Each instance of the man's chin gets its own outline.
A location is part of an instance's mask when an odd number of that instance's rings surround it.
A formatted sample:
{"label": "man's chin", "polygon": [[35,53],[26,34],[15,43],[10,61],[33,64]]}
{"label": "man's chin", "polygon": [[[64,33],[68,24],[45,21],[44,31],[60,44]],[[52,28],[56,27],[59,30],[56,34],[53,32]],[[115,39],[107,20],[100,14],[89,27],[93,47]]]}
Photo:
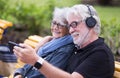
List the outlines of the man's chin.
{"label": "man's chin", "polygon": [[79,41],[74,41],[74,44],[78,46],[80,46],[81,43],[79,42],[81,41],[77,42]]}

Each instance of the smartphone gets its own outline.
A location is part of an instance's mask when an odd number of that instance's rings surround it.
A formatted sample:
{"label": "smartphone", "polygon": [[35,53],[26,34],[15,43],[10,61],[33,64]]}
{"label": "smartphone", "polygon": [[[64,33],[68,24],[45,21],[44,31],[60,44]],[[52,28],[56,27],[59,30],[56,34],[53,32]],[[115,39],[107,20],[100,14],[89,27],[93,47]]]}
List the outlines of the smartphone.
{"label": "smartphone", "polygon": [[14,53],[13,52],[13,50],[14,46],[17,46],[23,48],[23,47],[16,43],[11,41],[8,42],[8,46],[10,50],[10,52]]}

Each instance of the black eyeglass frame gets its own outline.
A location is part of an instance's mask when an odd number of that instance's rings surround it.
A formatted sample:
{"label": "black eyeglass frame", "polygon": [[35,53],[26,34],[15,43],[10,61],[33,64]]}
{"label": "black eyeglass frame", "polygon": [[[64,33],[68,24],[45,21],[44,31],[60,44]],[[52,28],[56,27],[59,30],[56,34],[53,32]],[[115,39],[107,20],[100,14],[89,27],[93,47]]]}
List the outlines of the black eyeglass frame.
{"label": "black eyeglass frame", "polygon": [[55,22],[57,21],[53,21],[51,22],[51,26],[53,26],[53,28],[56,24],[57,28],[59,28],[60,29],[64,27],[66,27],[68,26],[64,24],[63,26],[62,24]]}
{"label": "black eyeglass frame", "polygon": [[74,21],[66,27],[68,27],[69,30],[71,28],[69,27],[75,28],[84,21],[82,20],[78,21]]}

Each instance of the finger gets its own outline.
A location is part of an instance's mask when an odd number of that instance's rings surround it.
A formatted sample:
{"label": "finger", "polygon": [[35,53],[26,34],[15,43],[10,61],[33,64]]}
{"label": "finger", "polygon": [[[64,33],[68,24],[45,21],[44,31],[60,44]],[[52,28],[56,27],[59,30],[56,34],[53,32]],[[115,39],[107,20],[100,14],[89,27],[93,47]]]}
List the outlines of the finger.
{"label": "finger", "polygon": [[22,54],[14,49],[14,54],[19,58],[23,57],[22,56]]}
{"label": "finger", "polygon": [[17,46],[14,46],[13,52],[15,50],[19,52],[20,52],[22,48]]}
{"label": "finger", "polygon": [[27,44],[23,43],[25,44],[21,43],[19,45],[25,48],[33,48]]}

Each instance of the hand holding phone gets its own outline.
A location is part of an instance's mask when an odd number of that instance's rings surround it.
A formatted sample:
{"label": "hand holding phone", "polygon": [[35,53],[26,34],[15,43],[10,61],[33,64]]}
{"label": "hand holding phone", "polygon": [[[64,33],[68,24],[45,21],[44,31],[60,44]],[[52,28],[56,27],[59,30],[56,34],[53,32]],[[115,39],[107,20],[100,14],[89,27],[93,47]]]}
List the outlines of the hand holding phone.
{"label": "hand holding phone", "polygon": [[11,41],[9,41],[8,44],[10,51],[11,52],[13,53],[13,49],[15,45],[16,46],[23,48],[23,47],[16,43]]}

